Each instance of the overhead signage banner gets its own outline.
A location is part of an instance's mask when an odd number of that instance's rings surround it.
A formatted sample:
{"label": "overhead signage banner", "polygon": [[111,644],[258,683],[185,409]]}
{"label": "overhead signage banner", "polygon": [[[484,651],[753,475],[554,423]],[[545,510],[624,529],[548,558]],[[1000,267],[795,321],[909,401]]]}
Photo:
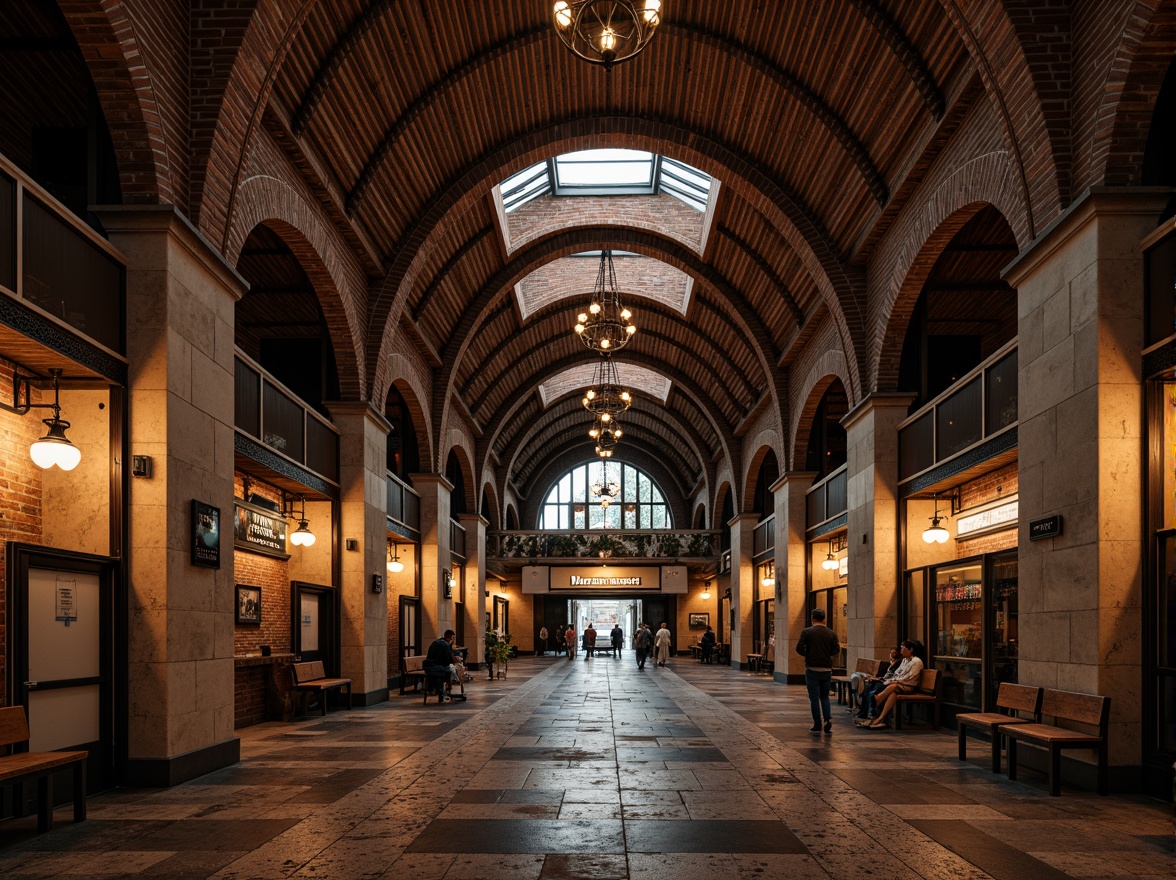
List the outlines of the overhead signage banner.
{"label": "overhead signage banner", "polygon": [[284,560],[289,559],[289,555],[286,551],[287,523],[281,515],[269,510],[235,500],[234,521],[234,545],[236,549],[272,556]]}
{"label": "overhead signage banner", "polygon": [[550,567],[549,582],[551,590],[592,592],[593,591],[644,591],[661,589],[661,568],[654,566],[646,567],[597,565],[590,567]]}

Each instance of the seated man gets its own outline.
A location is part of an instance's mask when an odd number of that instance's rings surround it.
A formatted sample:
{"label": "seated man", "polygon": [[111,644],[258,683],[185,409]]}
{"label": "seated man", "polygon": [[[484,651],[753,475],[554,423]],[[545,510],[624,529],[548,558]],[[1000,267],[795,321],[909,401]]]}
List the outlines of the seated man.
{"label": "seated man", "polygon": [[452,648],[456,638],[454,630],[446,630],[443,636],[431,643],[422,666],[426,674],[429,693],[439,694],[441,702],[449,702],[451,698],[446,693],[446,685],[456,678],[456,659]]}
{"label": "seated man", "polygon": [[700,663],[712,663],[717,639],[712,627],[708,625],[700,641],[701,650],[700,659]]}
{"label": "seated man", "polygon": [[[855,718],[862,719],[868,719],[876,714],[875,704],[875,696],[885,688],[893,679],[898,669],[901,659],[901,652],[899,648],[892,648],[890,652],[888,665],[882,676],[875,676],[863,677],[860,681],[861,686],[859,690],[859,707]],[[851,686],[859,685],[859,681],[852,681]],[[858,672],[853,675],[858,676]]]}

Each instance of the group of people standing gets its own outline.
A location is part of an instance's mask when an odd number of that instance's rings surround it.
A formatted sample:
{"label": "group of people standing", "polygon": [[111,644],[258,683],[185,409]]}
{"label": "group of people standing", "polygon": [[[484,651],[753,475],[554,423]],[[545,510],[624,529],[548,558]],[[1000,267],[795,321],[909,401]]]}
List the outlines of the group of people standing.
{"label": "group of people standing", "polygon": [[[646,661],[651,655],[655,655],[655,665],[665,667],[671,652],[672,635],[666,623],[662,622],[656,633],[644,622],[639,624],[633,640],[638,669],[644,669]],[[577,634],[573,625],[568,625],[562,634],[563,646],[569,660],[574,659],[577,652]],[[581,635],[582,645],[585,651],[585,661],[591,656],[595,648],[598,635],[593,623],[589,624]],[[608,635],[615,656],[619,657],[624,641],[623,629],[616,623]],[[540,638],[546,643],[546,627],[540,631]],[[557,644],[561,634],[557,631]]]}

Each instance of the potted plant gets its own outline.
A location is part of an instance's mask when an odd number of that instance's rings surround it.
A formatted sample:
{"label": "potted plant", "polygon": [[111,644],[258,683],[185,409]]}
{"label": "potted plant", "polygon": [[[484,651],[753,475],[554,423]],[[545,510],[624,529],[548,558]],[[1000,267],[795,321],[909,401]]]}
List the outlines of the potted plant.
{"label": "potted plant", "polygon": [[494,678],[495,667],[497,667],[498,677],[505,679],[509,662],[513,652],[509,634],[499,635],[496,631],[491,630],[486,632],[486,660],[490,674],[490,679]]}

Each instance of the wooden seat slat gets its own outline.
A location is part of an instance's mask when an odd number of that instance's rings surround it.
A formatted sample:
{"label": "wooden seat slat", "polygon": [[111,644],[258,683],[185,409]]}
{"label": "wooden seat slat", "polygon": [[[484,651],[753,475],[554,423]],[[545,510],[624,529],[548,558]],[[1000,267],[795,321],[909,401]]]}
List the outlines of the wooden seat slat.
{"label": "wooden seat slat", "polygon": [[[1041,700],[1041,716],[1051,718],[1055,723],[1017,723],[999,726],[999,734],[1007,744],[1009,778],[1014,781],[1017,776],[1017,743],[1022,740],[1046,748],[1049,754],[1048,777],[1050,796],[1060,796],[1061,750],[1067,748],[1095,748],[1098,754],[1097,775],[1097,787],[1100,795],[1108,792],[1108,738],[1110,697],[1049,689],[1044,689]],[[1098,729],[1096,733],[1064,727],[1057,723],[1066,721]]]}
{"label": "wooden seat slat", "polygon": [[327,695],[330,690],[346,688],[347,692],[346,708],[351,709],[352,681],[347,678],[326,678],[324,662],[320,661],[307,661],[294,664],[294,688],[300,691],[320,693],[321,715],[326,716]]}
{"label": "wooden seat slat", "polygon": [[[36,780],[38,784],[38,831],[51,831],[53,810],[52,779],[55,772],[68,767],[72,769],[74,818],[76,823],[86,819],[86,767],[88,751],[61,751],[57,752],[14,752],[0,756],[0,782],[14,783]],[[30,735],[23,705],[0,708],[0,748],[9,749],[28,741]]]}
{"label": "wooden seat slat", "polygon": [[1008,713],[961,713],[956,716],[958,732],[958,750],[959,760],[966,760],[966,728],[973,727],[991,732],[992,771],[999,774],[1002,737],[997,730],[1003,726],[1024,723],[1026,719],[1019,717],[1016,712],[1029,712],[1033,722],[1039,721],[1042,692],[1040,688],[1005,682],[999,685],[996,703],[998,709],[1008,710]]}

